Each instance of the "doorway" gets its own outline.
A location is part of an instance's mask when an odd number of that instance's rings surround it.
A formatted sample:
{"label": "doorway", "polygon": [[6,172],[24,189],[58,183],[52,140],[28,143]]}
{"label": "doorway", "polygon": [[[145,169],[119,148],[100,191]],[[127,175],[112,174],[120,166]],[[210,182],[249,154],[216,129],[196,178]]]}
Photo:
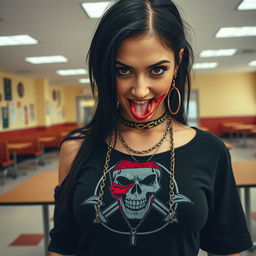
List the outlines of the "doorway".
{"label": "doorway", "polygon": [[95,99],[91,96],[81,96],[77,97],[77,123],[79,126],[83,126],[89,123],[91,120],[94,114],[96,105],[95,103]]}
{"label": "doorway", "polygon": [[198,90],[191,90],[190,95],[189,107],[188,112],[188,124],[189,126],[198,127],[199,123],[199,111]]}

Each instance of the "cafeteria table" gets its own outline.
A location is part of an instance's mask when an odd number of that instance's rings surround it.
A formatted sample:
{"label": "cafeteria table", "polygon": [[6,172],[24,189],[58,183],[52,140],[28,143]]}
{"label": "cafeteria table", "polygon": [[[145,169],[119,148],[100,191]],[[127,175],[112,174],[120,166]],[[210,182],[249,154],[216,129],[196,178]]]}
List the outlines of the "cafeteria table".
{"label": "cafeteria table", "polygon": [[25,206],[34,205],[38,205],[42,206],[43,225],[44,231],[44,240],[45,256],[48,256],[49,229],[49,205],[54,204],[54,189],[58,183],[58,175],[57,171],[45,171],[36,175],[17,186],[4,194],[0,195],[0,206],[9,205],[20,205]]}
{"label": "cafeteria table", "polygon": [[17,178],[18,175],[17,168],[17,156],[16,151],[18,150],[25,149],[32,146],[32,143],[30,142],[8,142],[7,146],[9,151],[13,153],[12,154],[14,162],[14,174]]}
{"label": "cafeteria table", "polygon": [[38,140],[40,144],[42,152],[43,152],[42,157],[43,155],[42,160],[42,165],[45,165],[45,143],[46,143],[50,142],[55,141],[56,138],[53,136],[42,136],[44,137],[39,137]]}
{"label": "cafeteria table", "polygon": [[[245,209],[246,221],[247,219],[247,225],[251,235],[253,235],[252,233],[251,212],[251,205],[250,188],[252,187],[256,187],[256,160],[252,161],[250,161],[232,162],[232,167],[236,182],[238,188],[244,188]],[[253,247],[252,249],[256,249],[256,240],[254,240]]]}

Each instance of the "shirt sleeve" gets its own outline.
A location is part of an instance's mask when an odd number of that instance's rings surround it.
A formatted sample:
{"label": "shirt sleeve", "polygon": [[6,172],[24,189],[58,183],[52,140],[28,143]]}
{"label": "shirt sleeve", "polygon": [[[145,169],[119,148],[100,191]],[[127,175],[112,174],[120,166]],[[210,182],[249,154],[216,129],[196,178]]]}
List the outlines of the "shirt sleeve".
{"label": "shirt sleeve", "polygon": [[217,254],[229,254],[238,253],[252,247],[252,242],[247,227],[244,214],[236,186],[231,164],[231,159],[230,154],[227,148],[223,147],[220,154],[220,159],[217,165],[217,171],[213,188],[212,197],[212,209],[209,210],[208,219],[200,234],[200,248],[210,253]]}
{"label": "shirt sleeve", "polygon": [[63,189],[63,182],[60,186],[56,186],[54,194],[55,203],[54,216],[54,225],[50,233],[50,242],[48,247],[48,251],[55,252],[61,254],[70,255],[75,254],[77,250],[77,246],[79,239],[78,240],[79,234],[79,226],[73,212],[73,205],[72,200],[66,200],[66,204],[65,208],[62,207],[60,199],[60,195]]}

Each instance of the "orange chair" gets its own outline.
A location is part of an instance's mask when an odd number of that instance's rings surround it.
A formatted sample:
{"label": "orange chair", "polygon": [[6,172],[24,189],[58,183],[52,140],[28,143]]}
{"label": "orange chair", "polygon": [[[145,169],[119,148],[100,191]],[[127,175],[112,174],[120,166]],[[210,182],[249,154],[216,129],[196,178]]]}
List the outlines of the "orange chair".
{"label": "orange chair", "polygon": [[[11,160],[10,157],[7,145],[7,142],[3,141],[0,141],[0,170],[3,174],[2,175],[3,178],[2,179],[1,185],[3,185],[5,184],[5,180],[8,173],[10,169],[14,169],[14,160]],[[16,178],[16,175],[13,175],[14,178]]]}

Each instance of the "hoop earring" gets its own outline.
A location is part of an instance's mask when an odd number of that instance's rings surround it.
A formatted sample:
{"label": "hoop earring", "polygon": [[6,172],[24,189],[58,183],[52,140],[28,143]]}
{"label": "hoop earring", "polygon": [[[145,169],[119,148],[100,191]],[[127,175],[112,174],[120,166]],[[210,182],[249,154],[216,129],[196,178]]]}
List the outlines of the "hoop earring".
{"label": "hoop earring", "polygon": [[[175,115],[179,112],[181,104],[181,96],[178,88],[176,87],[175,82],[175,78],[173,78],[171,87],[169,91],[167,99],[168,107],[169,112],[173,115]],[[170,95],[172,91],[176,91],[178,96],[178,106],[176,110],[177,111],[172,111],[170,101]]]}

